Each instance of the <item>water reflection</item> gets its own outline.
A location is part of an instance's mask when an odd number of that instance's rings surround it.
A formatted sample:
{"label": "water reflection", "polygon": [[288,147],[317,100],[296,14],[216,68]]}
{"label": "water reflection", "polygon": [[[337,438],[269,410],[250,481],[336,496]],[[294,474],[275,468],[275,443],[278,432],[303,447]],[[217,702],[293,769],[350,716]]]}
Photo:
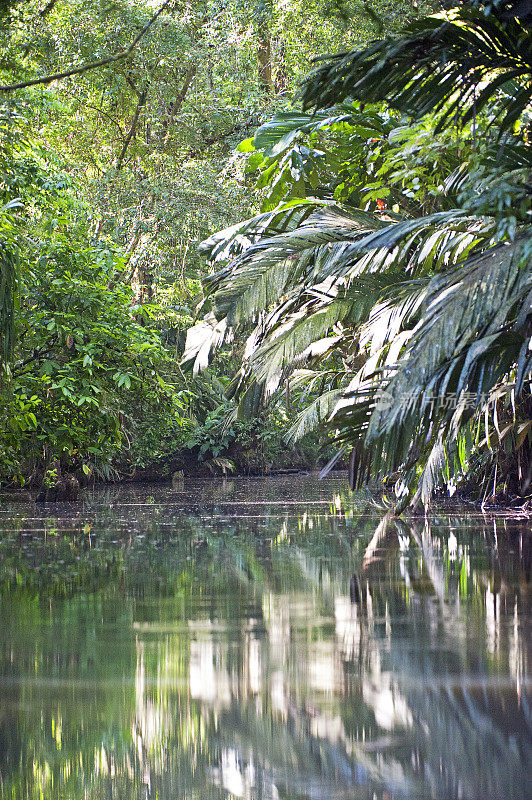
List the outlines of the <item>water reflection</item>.
{"label": "water reflection", "polygon": [[43,519],[32,508],[0,509],[1,634],[0,639],[0,798],[25,798],[244,798],[248,800],[286,798],[528,798],[532,747],[529,664],[531,540],[527,521],[444,515],[407,524],[377,515],[367,500],[347,495],[342,478],[321,483],[288,481],[230,481],[169,489],[144,488],[95,493],[82,508],[57,507]]}

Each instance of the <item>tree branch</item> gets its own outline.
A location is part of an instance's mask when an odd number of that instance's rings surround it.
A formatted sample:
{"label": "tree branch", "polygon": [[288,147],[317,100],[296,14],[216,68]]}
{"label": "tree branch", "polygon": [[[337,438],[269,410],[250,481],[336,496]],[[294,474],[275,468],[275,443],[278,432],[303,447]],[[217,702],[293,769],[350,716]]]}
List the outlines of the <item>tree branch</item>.
{"label": "tree branch", "polygon": [[165,0],[162,6],[141,30],[130,45],[124,50],[120,51],[114,55],[59,73],[23,82],[5,85],[0,85],[0,92],[10,92],[19,89],[41,84],[48,84],[54,81],[68,77],[72,75],[79,74],[98,67],[124,59],[132,52],[140,40],[160,15],[170,4],[174,0]]}
{"label": "tree branch", "polygon": [[44,8],[40,11],[39,12],[39,17],[44,18],[53,10],[57,2],[57,0],[50,0]]}
{"label": "tree branch", "polygon": [[[115,126],[118,130],[120,134],[122,140],[124,140],[126,135],[122,129],[118,121],[100,107],[93,105],[89,103],[85,103],[85,108],[87,108],[95,111],[104,117]],[[67,95],[72,98],[78,100],[77,96],[71,92],[67,92]],[[103,101],[103,94],[102,99]]]}
{"label": "tree branch", "polygon": [[174,102],[170,104],[170,109],[169,114],[163,125],[165,132],[164,143],[166,144],[169,137],[174,118],[179,111],[186,97],[188,91],[197,71],[197,64],[193,63],[189,67],[186,74],[182,88]]}
{"label": "tree branch", "polygon": [[189,150],[186,158],[195,158],[199,156],[212,145],[222,141],[240,131],[249,129],[253,125],[257,123],[252,119],[251,119],[241,123],[237,123],[224,132],[208,138],[204,140],[198,148]]}
{"label": "tree branch", "polygon": [[134,135],[138,120],[142,109],[146,102],[148,91],[148,84],[146,86],[139,96],[138,102],[132,121],[129,131],[126,137],[119,155],[116,162],[116,170],[118,171],[121,169],[123,161],[129,145]]}
{"label": "tree branch", "polygon": [[20,377],[23,373],[23,369],[30,364],[41,359],[41,358],[50,354],[53,350],[53,343],[48,346],[40,349],[36,348],[33,351],[33,355],[14,365],[12,372],[12,377]]}

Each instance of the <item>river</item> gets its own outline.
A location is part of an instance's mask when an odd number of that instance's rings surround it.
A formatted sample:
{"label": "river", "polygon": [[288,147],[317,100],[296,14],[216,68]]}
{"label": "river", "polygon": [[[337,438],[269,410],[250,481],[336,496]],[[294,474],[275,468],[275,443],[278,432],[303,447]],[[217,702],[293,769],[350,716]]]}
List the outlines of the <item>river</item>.
{"label": "river", "polygon": [[161,486],[115,487],[86,492],[82,504],[1,504],[0,511],[0,797],[12,800],[229,800],[268,800],[523,799],[531,797],[532,731],[530,652],[532,535],[530,521],[459,507],[407,522],[388,519],[368,496],[348,492],[345,477],[290,476],[265,479],[232,478]]}

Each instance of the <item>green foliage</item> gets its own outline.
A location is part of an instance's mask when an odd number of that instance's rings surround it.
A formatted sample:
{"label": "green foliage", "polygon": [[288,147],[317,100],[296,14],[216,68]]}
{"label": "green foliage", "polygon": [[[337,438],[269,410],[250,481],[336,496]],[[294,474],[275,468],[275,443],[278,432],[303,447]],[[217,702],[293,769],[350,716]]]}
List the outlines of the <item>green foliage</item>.
{"label": "green foliage", "polygon": [[[109,475],[111,460],[132,437],[138,420],[148,411],[177,420],[183,404],[181,387],[162,378],[169,359],[152,322],[161,312],[154,304],[137,304],[132,287],[122,279],[126,266],[124,257],[114,245],[101,240],[89,241],[87,228],[75,219],[84,212],[62,188],[66,182],[45,164],[36,150],[28,146],[17,153],[23,168],[18,174],[13,160],[10,185],[5,185],[6,193],[15,187],[23,199],[12,206],[9,221],[11,239],[19,254],[18,309],[14,321],[14,342],[0,389],[4,414],[0,423],[0,468],[3,480],[33,478],[58,459],[65,468]],[[43,186],[40,196],[32,187]]]}
{"label": "green foliage", "polygon": [[[185,447],[197,453],[199,460],[205,462],[211,471],[232,471],[237,468],[241,472],[248,472],[261,474],[284,467],[287,461],[291,462],[294,456],[283,440],[287,419],[280,408],[275,409],[274,413],[262,416],[258,419],[238,419],[232,413],[232,406],[226,402],[221,404],[206,416],[204,423],[194,429],[185,443]],[[316,459],[316,448],[307,447],[306,452],[301,452],[295,456],[303,466],[312,465]]]}
{"label": "green foliage", "polygon": [[[287,105],[311,58],[327,49],[358,47],[384,34],[384,49],[399,47],[398,26],[431,10],[432,4],[379,0],[375,4],[310,0],[247,7],[237,3],[167,4],[158,16],[144,2],[109,4],[72,0],[44,5],[33,0],[7,9],[1,38],[0,79],[3,87],[19,83],[22,89],[1,93],[0,335],[4,368],[0,392],[7,411],[0,436],[4,479],[39,478],[58,458],[85,478],[157,464],[164,471],[193,428],[201,429],[222,401],[222,391],[239,402],[239,413],[259,411],[266,397],[287,391],[287,413],[274,424],[275,435],[293,425],[290,437],[319,427],[366,358],[367,342],[357,332],[378,307],[399,295],[402,309],[385,335],[417,322],[430,276],[460,262],[494,236],[514,238],[528,211],[525,121],[496,140],[494,121],[501,108],[476,95],[475,112],[461,134],[448,125],[436,137],[432,118],[409,124],[410,100],[394,110],[372,103],[338,95],[330,106],[308,114]],[[524,22],[505,19],[508,4],[496,4],[497,41],[481,50],[466,80],[491,56],[527,83],[520,39],[513,50],[504,44]],[[436,30],[463,41],[487,36],[489,15],[464,9],[459,34],[455,20],[415,24],[411,36],[428,36],[434,50],[428,59],[438,61],[438,44],[430,38]],[[194,364],[194,375],[185,377],[177,363],[199,304],[205,317],[189,334],[183,363]],[[207,277],[195,245],[208,236],[204,249],[219,272]],[[36,81],[100,60],[101,65],[42,85]],[[449,43],[449,71],[463,67],[458,48]],[[222,348],[208,378],[198,374],[218,346]],[[258,132],[225,162],[229,151],[259,125]],[[419,66],[422,81],[436,80],[438,69],[429,74],[426,60]],[[392,74],[390,86],[400,92],[404,75]],[[215,426],[204,441],[211,441],[226,434]],[[108,60],[134,42],[135,46],[120,60]],[[322,72],[306,84],[319,89]],[[463,175],[468,161],[476,180]],[[417,284],[405,286],[403,271]],[[496,219],[484,219],[497,206]]]}
{"label": "green foliage", "polygon": [[11,216],[7,213],[10,208],[9,204],[0,209],[0,342],[2,359],[5,363],[11,356],[13,349],[14,320],[18,265],[18,251],[15,230]]}
{"label": "green foliage", "polygon": [[[83,463],[92,471],[95,467],[101,470],[136,426],[131,418],[140,415],[143,406],[168,414],[176,414],[180,406],[173,386],[161,380],[158,373],[167,358],[156,333],[135,319],[136,307],[131,305],[132,294],[121,285],[111,289],[104,283],[109,277],[108,269],[98,259],[102,251],[69,252],[48,250],[47,254],[38,256],[31,279],[25,281],[21,291],[20,310],[17,321],[17,345],[10,372],[10,380],[4,384],[4,414],[2,420],[2,439],[5,457],[15,462],[21,458],[27,463],[63,459],[68,466],[76,467]],[[139,312],[143,318],[151,312],[148,307]],[[112,268],[116,262],[111,258],[109,264]]]}

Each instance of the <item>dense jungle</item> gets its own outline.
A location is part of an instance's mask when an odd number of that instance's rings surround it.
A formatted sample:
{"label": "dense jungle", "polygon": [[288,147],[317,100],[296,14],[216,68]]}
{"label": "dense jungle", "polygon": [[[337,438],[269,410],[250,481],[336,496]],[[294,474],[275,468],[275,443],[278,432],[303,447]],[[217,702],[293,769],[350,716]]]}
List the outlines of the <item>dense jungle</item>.
{"label": "dense jungle", "polygon": [[532,752],[532,395],[532,2],[528,0],[11,0],[0,0],[0,800],[530,800]]}
{"label": "dense jungle", "polygon": [[0,65],[0,338],[0,479],[3,490],[39,491],[44,500],[76,495],[78,484],[176,475],[265,474],[288,469],[349,467],[351,487],[376,486],[398,510],[428,504],[434,493],[461,494],[479,501],[525,505],[532,492],[530,154],[532,53],[529,2],[469,0],[457,4],[380,0],[373,3],[314,0],[287,2],[127,2],[21,1],[3,5]]}

